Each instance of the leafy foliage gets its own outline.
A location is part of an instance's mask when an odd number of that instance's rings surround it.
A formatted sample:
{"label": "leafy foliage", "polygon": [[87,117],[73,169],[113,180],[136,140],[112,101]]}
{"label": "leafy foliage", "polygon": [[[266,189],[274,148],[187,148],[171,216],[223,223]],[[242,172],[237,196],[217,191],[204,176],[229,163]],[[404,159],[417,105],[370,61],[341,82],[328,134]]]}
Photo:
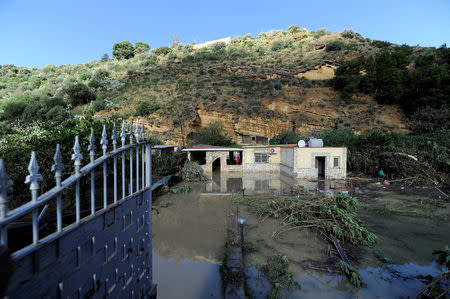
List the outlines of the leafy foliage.
{"label": "leafy foliage", "polygon": [[114,44],[113,49],[113,57],[117,59],[129,59],[133,57],[134,57],[134,49],[131,43],[127,41],[124,41]]}
{"label": "leafy foliage", "polygon": [[181,176],[183,181],[190,182],[195,182],[206,181],[208,180],[204,173],[203,169],[195,162],[187,162],[184,166],[181,172]]}
{"label": "leafy foliage", "polygon": [[164,185],[162,189],[163,192],[168,193],[178,194],[183,193],[187,193],[191,190],[190,186],[186,184],[181,184],[183,185],[172,186],[174,187],[169,187],[168,185]]}
{"label": "leafy foliage", "polygon": [[232,139],[227,136],[221,123],[219,122],[212,122],[214,123],[209,123],[206,127],[202,128],[199,132],[194,134],[192,139],[194,144],[204,144],[218,146],[224,146],[232,144]]}
{"label": "leafy foliage", "polygon": [[[376,241],[376,235],[368,231],[357,217],[357,199],[346,194],[339,192],[335,196],[325,197],[317,197],[311,194],[300,195],[293,197],[282,197],[270,196],[260,197],[256,196],[236,197],[235,202],[242,204],[248,205],[251,212],[261,217],[272,217],[276,219],[282,219],[283,227],[296,227],[300,228],[304,227],[316,230],[326,238],[333,236],[342,241],[348,242],[354,245],[373,246]],[[281,230],[274,235],[276,236],[284,232]]]}
{"label": "leafy foliage", "polygon": [[386,48],[374,56],[364,57],[344,62],[336,70],[334,81],[335,88],[342,91],[346,97],[356,92],[362,92],[374,94],[378,102],[384,104],[398,104],[409,114],[424,106],[438,107],[449,103],[450,93],[450,63],[449,58],[450,49],[444,45],[437,49],[431,48],[424,48],[416,51],[411,47],[405,46]]}
{"label": "leafy foliage", "polygon": [[272,289],[267,298],[280,298],[283,289],[289,290],[300,289],[298,282],[294,281],[294,277],[292,273],[288,270],[289,262],[287,256],[280,254],[276,254],[268,257],[264,265],[259,266],[259,268],[265,275],[269,281],[272,287]]}
{"label": "leafy foliage", "polygon": [[138,42],[136,43],[134,48],[136,53],[142,53],[147,52],[150,48],[149,44],[147,43],[142,42]]}
{"label": "leafy foliage", "polygon": [[83,104],[89,103],[91,101],[95,99],[95,95],[89,88],[89,87],[82,83],[78,82],[77,83],[73,83],[67,86],[66,90],[66,94],[68,95],[70,103],[73,106],[77,106]]}
{"label": "leafy foliage", "polygon": [[340,259],[339,263],[342,271],[348,278],[351,284],[357,288],[360,288],[361,286],[361,278],[358,273],[357,269],[352,266],[341,260]]}
{"label": "leafy foliage", "polygon": [[450,248],[447,246],[446,246],[440,250],[434,250],[432,254],[438,256],[438,263],[441,265],[445,265],[449,270],[450,268]]}
{"label": "leafy foliage", "polygon": [[287,130],[280,133],[270,139],[270,144],[274,145],[275,144],[297,144],[297,142],[301,139],[301,135],[296,133],[295,132],[291,130]]}

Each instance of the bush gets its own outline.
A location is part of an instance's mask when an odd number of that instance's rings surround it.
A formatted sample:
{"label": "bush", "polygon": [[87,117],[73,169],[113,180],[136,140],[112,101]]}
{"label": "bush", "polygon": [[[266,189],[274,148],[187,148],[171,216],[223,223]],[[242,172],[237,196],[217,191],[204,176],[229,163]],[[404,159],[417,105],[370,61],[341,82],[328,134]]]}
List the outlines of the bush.
{"label": "bush", "polygon": [[193,144],[205,144],[219,146],[224,146],[232,144],[232,139],[227,136],[221,123],[219,122],[212,122],[214,123],[209,123],[206,127],[202,128],[198,133],[193,134]]}
{"label": "bush", "polygon": [[67,120],[71,118],[71,116],[69,112],[64,108],[61,106],[56,106],[52,108],[45,114],[46,120],[52,123],[62,123]]}
{"label": "bush", "polygon": [[334,51],[342,50],[345,46],[345,42],[344,42],[341,40],[331,40],[326,43],[326,48],[325,48],[327,52]]}
{"label": "bush", "polygon": [[280,133],[270,139],[270,144],[297,144],[297,142],[303,137],[299,134],[298,134],[291,130],[287,130]]}
{"label": "bush", "polygon": [[9,134],[13,134],[16,133],[16,130],[12,127],[10,123],[3,121],[1,122],[0,123],[0,137],[2,137]]}
{"label": "bush", "polygon": [[113,49],[113,57],[117,59],[128,59],[134,57],[134,49],[131,43],[127,41],[122,41],[124,42],[121,42],[114,44]]}
{"label": "bush", "polygon": [[139,103],[136,108],[135,116],[140,116],[145,117],[149,115],[151,113],[149,105],[147,102],[142,102],[144,101],[140,102]]}
{"label": "bush", "polygon": [[27,103],[23,101],[11,101],[6,104],[5,104],[3,108],[3,112],[1,115],[1,119],[3,120],[7,120],[11,121],[16,119],[21,116],[27,106]]}
{"label": "bush", "polygon": [[[187,154],[179,150],[175,152],[170,153],[158,150],[154,150],[152,157],[152,176],[157,177],[162,177],[167,175],[174,174],[181,170],[183,167],[187,158]],[[156,137],[152,136],[150,138],[150,144],[154,145],[162,143]]]}
{"label": "bush", "polygon": [[77,106],[83,104],[89,103],[89,102],[94,100],[95,99],[95,95],[91,91],[85,84],[77,82],[78,83],[73,83],[67,86],[66,92],[69,98],[69,100],[72,106]]}
{"label": "bush", "polygon": [[157,48],[152,50],[153,53],[159,56],[162,55],[166,55],[171,52],[171,49],[169,47],[163,46],[164,47]]}
{"label": "bush", "polygon": [[431,133],[435,131],[442,130],[450,130],[450,107],[445,105],[438,109],[431,107],[426,107],[419,109],[411,116],[411,120],[409,126],[412,132],[416,134]]}
{"label": "bush", "polygon": [[204,173],[203,169],[195,162],[187,162],[183,168],[181,172],[181,176],[183,181],[190,182],[195,182],[206,181],[208,180]]}
{"label": "bush", "polygon": [[355,37],[355,33],[354,31],[350,29],[347,29],[343,31],[341,35],[342,35],[342,37],[350,39],[354,37]]}
{"label": "bush", "polygon": [[92,109],[97,112],[98,112],[105,109],[106,108],[106,104],[105,100],[101,97],[97,97],[97,99],[95,101],[91,102]]}

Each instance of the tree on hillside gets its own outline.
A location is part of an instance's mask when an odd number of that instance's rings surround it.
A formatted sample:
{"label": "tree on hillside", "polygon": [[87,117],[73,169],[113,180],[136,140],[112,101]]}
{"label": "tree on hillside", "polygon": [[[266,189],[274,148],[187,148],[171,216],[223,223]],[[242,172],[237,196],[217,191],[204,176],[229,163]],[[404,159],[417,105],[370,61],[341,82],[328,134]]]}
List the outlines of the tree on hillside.
{"label": "tree on hillside", "polygon": [[135,45],[134,50],[135,48],[135,53],[142,53],[147,52],[150,48],[150,47],[148,43],[141,42],[137,42]]}
{"label": "tree on hillside", "polygon": [[178,34],[174,34],[172,37],[172,48],[176,48],[179,44],[179,39],[177,35]]}
{"label": "tree on hillside", "polygon": [[95,95],[86,85],[82,83],[77,82],[75,83],[69,84],[66,88],[66,92],[69,98],[70,104],[73,106],[75,106],[87,103],[94,100],[95,99]]}
{"label": "tree on hillside", "polygon": [[106,53],[105,52],[101,58],[101,62],[102,60],[104,62],[109,60],[109,55]]}
{"label": "tree on hillside", "polygon": [[128,59],[134,57],[134,49],[131,43],[127,41],[124,41],[114,44],[113,49],[113,57],[117,59],[123,59],[121,58]]}
{"label": "tree on hillside", "polygon": [[199,132],[193,134],[193,140],[194,144],[205,144],[217,146],[225,146],[232,145],[233,143],[230,137],[226,133],[221,122],[220,121],[209,123],[206,127],[202,128]]}

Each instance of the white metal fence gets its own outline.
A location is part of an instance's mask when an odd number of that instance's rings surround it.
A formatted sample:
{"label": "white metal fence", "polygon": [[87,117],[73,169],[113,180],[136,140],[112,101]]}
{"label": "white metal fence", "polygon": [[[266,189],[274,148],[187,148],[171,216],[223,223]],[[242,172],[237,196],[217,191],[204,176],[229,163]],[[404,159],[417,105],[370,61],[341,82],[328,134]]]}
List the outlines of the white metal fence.
{"label": "white metal fence", "polygon": [[[38,157],[32,151],[28,169],[29,173],[24,182],[29,184],[30,196],[30,201],[12,210],[8,211],[8,193],[11,188],[11,183],[2,159],[0,159],[0,245],[8,247],[9,238],[8,230],[19,219],[30,219],[32,234],[31,243],[14,249],[11,255],[12,260],[18,262],[34,252],[67,234],[100,215],[105,215],[108,210],[114,209],[127,200],[141,196],[147,204],[140,207],[142,215],[136,221],[137,231],[147,223],[145,235],[149,240],[141,240],[146,246],[147,257],[146,266],[147,278],[151,281],[151,146],[145,139],[145,128],[136,121],[136,127],[131,123],[127,133],[123,121],[120,136],[121,146],[118,148],[118,139],[115,124],[111,135],[112,151],[108,151],[108,136],[104,126],[100,142],[103,154],[95,160],[95,152],[96,148],[94,132],[91,130],[89,150],[89,163],[82,167],[82,155],[78,135],[75,139],[71,159],[74,164],[74,173],[63,180],[63,172],[64,168],[59,143],[56,147],[52,169],[55,179],[55,186],[44,194],[39,194],[40,187],[39,183],[43,178],[39,171]],[[45,236],[41,237],[40,223],[48,211],[50,206],[56,214],[56,224],[54,232],[46,232]],[[63,222],[64,215],[68,213],[66,205],[64,208],[64,201],[75,199],[75,209],[72,223]],[[129,212],[125,211],[123,216],[114,212],[115,217],[123,217],[124,224],[133,221],[133,211]],[[96,171],[103,171],[103,187],[95,189]],[[80,183],[84,180],[90,181],[90,193],[80,189]],[[108,187],[108,161],[112,168],[112,181],[112,187]],[[62,196],[69,188],[74,190],[73,198],[68,200],[67,195]],[[81,203],[85,206],[90,204],[90,211],[82,214]],[[94,236],[92,245],[94,255],[96,248],[102,248],[100,243],[96,245]],[[98,196],[104,200],[100,205]],[[131,263],[131,274],[135,267]],[[133,246],[133,236],[131,235],[131,246]],[[109,248],[105,245],[105,255]],[[89,194],[88,199],[81,195]],[[25,190],[19,192],[28,192]]]}

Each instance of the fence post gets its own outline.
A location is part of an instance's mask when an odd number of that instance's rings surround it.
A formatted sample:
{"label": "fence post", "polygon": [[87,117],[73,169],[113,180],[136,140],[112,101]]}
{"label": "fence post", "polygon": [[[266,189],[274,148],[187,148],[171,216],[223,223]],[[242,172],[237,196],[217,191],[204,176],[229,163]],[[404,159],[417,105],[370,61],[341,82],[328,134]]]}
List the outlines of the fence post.
{"label": "fence post", "polygon": [[[62,156],[60,150],[60,146],[61,145],[57,144],[55,154],[53,160],[54,160],[54,164],[52,166],[51,170],[55,172],[56,185],[57,189],[61,187],[62,173],[65,167],[64,166],[62,162]],[[62,206],[61,199],[62,197],[60,192],[57,196],[57,202],[56,200],[57,208],[57,232],[61,232],[62,228]]]}
{"label": "fence post", "polygon": [[[114,189],[114,203],[118,202],[117,201],[117,157],[116,153],[114,153],[113,162],[113,167],[114,175],[113,179]],[[116,126],[115,121],[113,125],[112,135],[111,140],[112,138],[113,151],[115,152],[117,149],[117,137]]]}
{"label": "fence post", "polygon": [[[145,146],[145,163],[146,171],[145,175],[146,179],[146,185],[145,183],[146,190],[144,195],[146,200],[148,204],[147,211],[148,215],[147,217],[148,233],[147,238],[148,236],[148,246],[152,249],[152,191],[151,162],[152,164],[151,157],[151,143],[147,143]],[[152,281],[153,280],[152,271],[152,257],[151,253],[148,257],[147,263],[149,267],[148,269],[147,278]]]}
{"label": "fence post", "polygon": [[136,123],[136,130],[135,134],[136,142],[136,192],[140,191],[139,190],[139,148],[140,134],[139,121],[137,118]]}
{"label": "fence post", "polygon": [[[129,194],[130,196],[133,192],[133,148],[130,148],[130,173],[129,190]],[[133,121],[131,121],[130,124],[129,135],[130,133],[130,145],[134,144],[133,143],[133,134],[134,136],[133,127]]]}
{"label": "fence post", "polygon": [[[28,170],[30,174],[26,178],[25,183],[30,185],[29,189],[31,190],[31,202],[34,203],[37,201],[39,188],[39,181],[42,181],[42,176],[39,172],[39,166],[37,162],[34,150],[31,154],[30,164],[29,162]],[[39,240],[39,228],[38,211],[35,207],[32,212],[32,225],[33,245],[37,245]]]}
{"label": "fence post", "polygon": [[[94,168],[93,168],[90,173],[91,177],[91,187],[90,185],[91,191],[91,215],[94,215],[95,211],[95,172]],[[90,163],[94,163],[95,159],[95,140],[94,131],[91,127],[90,144],[88,147],[90,159]]]}
{"label": "fence post", "polygon": [[[125,151],[122,151],[122,198],[125,198],[126,194],[126,185],[125,176],[126,178],[125,171]],[[125,122],[124,119],[122,123],[120,138],[121,136],[121,141],[122,149],[125,145],[126,139]]]}
{"label": "fence post", "polygon": [[[142,189],[146,188],[145,187],[145,145],[143,145],[141,146],[142,152],[142,162],[141,160],[142,166]],[[145,142],[145,132],[144,119],[142,122],[141,130],[140,135],[141,133],[141,141]]]}
{"label": "fence post", "polygon": [[[81,153],[81,148],[79,142],[79,137],[77,136],[76,135],[73,150],[74,154],[72,154],[72,159],[74,162],[75,170],[75,174],[79,174],[80,172],[81,161],[83,157]],[[76,223],[80,223],[80,183],[79,179],[77,179],[76,184],[75,196],[76,216]]]}
{"label": "fence post", "polygon": [[[107,207],[107,163],[105,159],[105,161],[103,164],[103,208],[106,209]],[[108,141],[107,136],[106,130],[106,126],[104,125],[103,127],[101,143],[103,152],[103,156],[107,155],[106,154]]]}
{"label": "fence post", "polygon": [[[6,171],[4,164],[3,159],[0,159],[0,219],[2,219],[6,218],[8,209],[8,195],[7,195],[9,187],[9,183],[10,179]],[[8,245],[8,240],[7,225],[4,225],[6,226],[0,228],[0,244],[6,246]]]}

